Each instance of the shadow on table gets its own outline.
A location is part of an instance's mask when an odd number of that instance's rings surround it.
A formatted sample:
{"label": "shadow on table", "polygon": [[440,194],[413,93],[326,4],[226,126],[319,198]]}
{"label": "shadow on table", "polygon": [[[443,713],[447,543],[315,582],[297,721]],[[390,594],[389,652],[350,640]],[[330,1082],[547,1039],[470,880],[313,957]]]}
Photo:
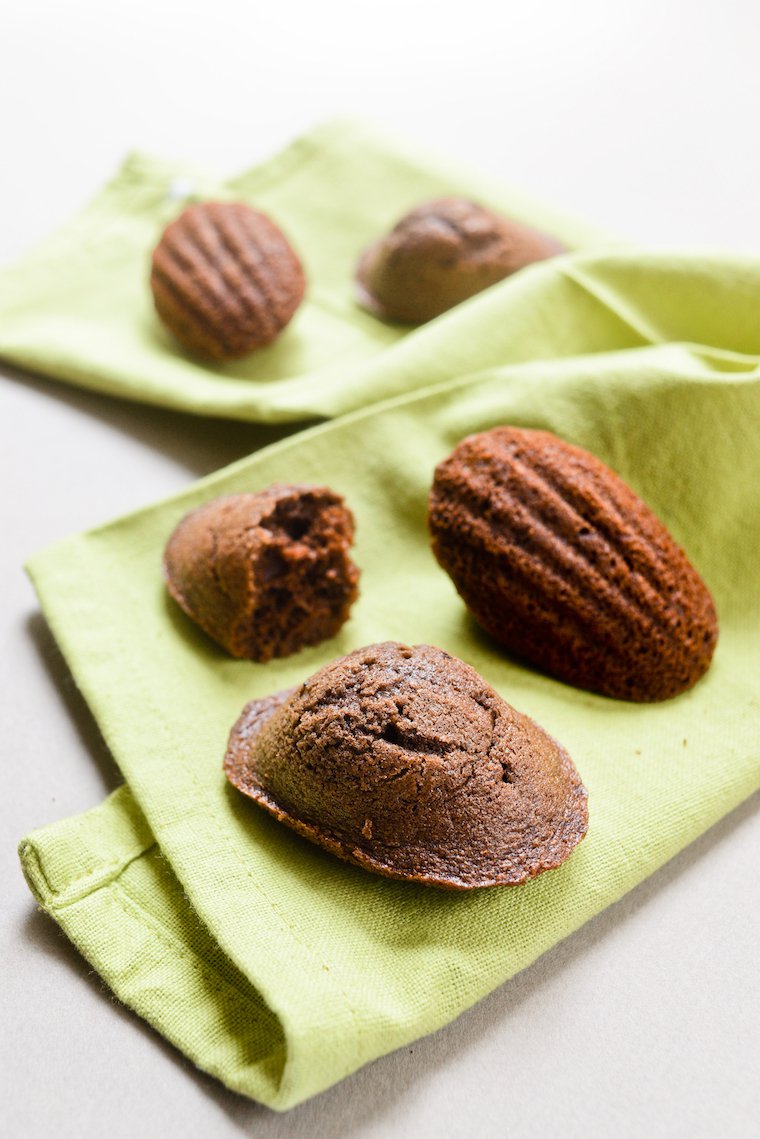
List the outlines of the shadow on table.
{"label": "shadow on table", "polygon": [[131,436],[153,450],[167,455],[200,477],[309,426],[315,422],[268,425],[187,414],[72,387],[2,363],[2,376],[51,399],[55,399],[72,409],[97,418],[101,423]]}
{"label": "shadow on table", "polygon": [[66,662],[42,613],[36,612],[27,617],[26,629],[30,639],[33,643],[53,689],[60,699],[69,720],[74,726],[83,749],[99,772],[105,793],[109,793],[123,783],[123,779],[88,705],[79,690]]}

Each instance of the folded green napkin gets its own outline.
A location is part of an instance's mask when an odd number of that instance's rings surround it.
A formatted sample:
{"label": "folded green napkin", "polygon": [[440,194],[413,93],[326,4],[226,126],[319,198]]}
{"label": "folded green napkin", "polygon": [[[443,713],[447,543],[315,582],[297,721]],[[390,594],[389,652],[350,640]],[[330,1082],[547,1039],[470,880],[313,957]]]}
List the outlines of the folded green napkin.
{"label": "folded green napkin", "polygon": [[[393,368],[365,375],[363,368],[389,346],[416,333],[374,319],[359,308],[353,297],[353,272],[359,253],[419,201],[452,193],[473,196],[556,235],[570,247],[593,247],[609,240],[593,228],[539,206],[519,194],[408,151],[359,123],[334,122],[313,131],[270,161],[224,184],[187,167],[137,155],[129,159],[116,177],[76,219],[17,264],[0,272],[0,356],[22,367],[105,393],[195,413],[266,422],[330,417],[409,390],[408,378]],[[148,282],[150,254],[166,224],[193,198],[232,198],[246,201],[274,216],[303,258],[310,285],[305,303],[276,344],[234,364],[215,365],[196,360],[182,350],[164,330],[154,312]]]}
{"label": "folded green napkin", "polygon": [[[202,1067],[235,1089],[282,1110],[314,1094],[377,1056],[438,1028],[627,891],[760,786],[760,559],[760,262],[724,258],[582,253],[550,262],[508,281],[379,354],[362,372],[376,392],[436,385],[290,438],[202,481],[173,499],[53,547],[34,558],[29,568],[51,627],[126,779],[126,785],[95,810],[33,833],[20,846],[23,868],[34,894],[117,994]],[[451,894],[382,879],[338,861],[284,828],[227,785],[220,768],[228,731],[246,700],[296,684],[325,662],[360,645],[389,638],[440,645],[468,661],[515,706],[539,720],[572,754],[590,793],[590,833],[564,866],[520,887]],[[661,705],[631,705],[579,691],[520,665],[477,630],[430,552],[425,524],[426,497],[434,466],[463,435],[502,423],[543,427],[593,451],[626,478],[670,527],[715,593],[722,628],[712,668],[693,690]],[[357,518],[356,558],[362,570],[360,598],[343,632],[330,642],[266,666],[229,659],[167,599],[159,571],[163,544],[183,512],[217,494],[257,489],[274,481],[323,481],[345,494]]]}
{"label": "folded green napkin", "polygon": [[[0,354],[20,364],[97,390],[201,413],[270,421],[333,416],[391,396],[400,398],[283,442],[201,483],[173,500],[59,545],[33,559],[30,569],[51,625],[128,782],[99,808],[31,834],[21,845],[22,865],[32,890],[122,1000],[228,1085],[281,1110],[321,1090],[362,1064],[443,1024],[646,876],[760,784],[760,752],[756,738],[760,660],[760,473],[759,264],[739,259],[584,252],[536,266],[412,333],[374,321],[352,302],[351,273],[357,252],[414,202],[443,193],[468,193],[556,234],[572,247],[594,249],[598,235],[515,195],[409,155],[360,126],[339,124],[314,132],[266,165],[223,186],[179,166],[136,157],[76,221],[0,277]],[[570,749],[590,790],[591,833],[564,867],[520,888],[452,895],[379,879],[342,864],[286,831],[227,786],[220,770],[228,729],[246,700],[294,684],[339,653],[385,638],[437,643],[473,663],[512,703],[536,717]],[[634,707],[576,691],[514,663],[474,627],[429,551],[423,515],[433,467],[464,434],[503,422],[547,427],[593,450],[628,478],[667,522],[715,591],[723,629],[714,665],[695,690],[662,706]],[[183,511],[215,494],[261,487],[273,481],[325,481],[345,493],[357,517],[362,594],[350,621],[336,640],[267,666],[229,660],[168,602],[159,576],[162,545]],[[308,303],[276,346],[235,365],[208,367],[179,352],[156,323],[145,282],[149,252],[166,221],[192,196],[243,197],[276,216],[303,254],[312,284]]]}

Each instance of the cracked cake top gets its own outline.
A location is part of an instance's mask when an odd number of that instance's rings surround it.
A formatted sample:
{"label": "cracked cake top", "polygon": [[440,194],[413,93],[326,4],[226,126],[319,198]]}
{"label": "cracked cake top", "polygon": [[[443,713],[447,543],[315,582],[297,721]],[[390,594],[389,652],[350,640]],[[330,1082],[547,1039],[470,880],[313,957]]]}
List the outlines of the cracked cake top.
{"label": "cracked cake top", "polygon": [[522,882],[563,862],[585,833],[587,825],[586,791],[568,754],[540,726],[508,704],[467,664],[436,647],[387,642],[366,647],[328,664],[298,688],[249,703],[231,733],[224,769],[231,782],[281,821],[338,856],[383,875],[455,889]]}

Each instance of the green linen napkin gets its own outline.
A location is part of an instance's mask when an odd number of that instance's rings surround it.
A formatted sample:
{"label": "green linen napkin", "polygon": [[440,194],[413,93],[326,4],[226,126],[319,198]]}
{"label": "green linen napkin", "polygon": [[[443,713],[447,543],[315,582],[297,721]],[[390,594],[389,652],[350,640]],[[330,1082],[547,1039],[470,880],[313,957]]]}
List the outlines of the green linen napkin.
{"label": "green linen napkin", "polygon": [[[449,194],[469,195],[554,234],[570,247],[596,247],[610,240],[597,230],[537,204],[522,195],[389,142],[371,127],[353,122],[333,122],[312,131],[270,161],[224,184],[185,166],[134,155],[116,177],[76,219],[17,264],[0,272],[0,356],[22,367],[101,392],[199,414],[266,422],[282,422],[331,417],[408,390],[408,379],[391,368],[365,377],[364,365],[381,355],[384,348],[416,333],[369,317],[354,301],[352,279],[359,252],[419,201]],[[303,258],[309,282],[307,300],[276,344],[239,362],[223,365],[204,364],[184,352],[164,331],[153,310],[148,281],[150,254],[166,224],[193,198],[231,198],[247,201],[275,217]]]}
{"label": "green linen napkin", "polygon": [[[585,253],[556,260],[503,284],[381,353],[367,370],[378,390],[435,386],[296,435],[206,479],[175,498],[53,547],[32,559],[30,571],[51,626],[127,782],[96,810],[32,833],[21,845],[22,864],[32,891],[116,993],[203,1068],[239,1091],[281,1110],[315,1094],[370,1060],[439,1027],[630,889],[760,786],[760,559],[760,326],[756,320],[760,264],[740,259]],[[532,715],[568,748],[590,792],[590,833],[564,866],[520,887],[451,894],[371,876],[308,844],[227,786],[220,767],[229,728],[246,700],[295,684],[330,659],[363,644],[388,638],[437,644],[467,660],[516,707]],[[425,524],[426,497],[434,466],[463,435],[502,423],[544,427],[597,453],[635,487],[681,542],[715,594],[722,628],[712,668],[693,690],[661,705],[632,705],[578,691],[519,664],[478,631],[430,553]],[[217,494],[257,489],[275,481],[323,481],[345,494],[357,518],[356,558],[362,571],[360,600],[338,638],[284,660],[261,665],[229,659],[168,600],[159,573],[163,544],[183,512]]]}

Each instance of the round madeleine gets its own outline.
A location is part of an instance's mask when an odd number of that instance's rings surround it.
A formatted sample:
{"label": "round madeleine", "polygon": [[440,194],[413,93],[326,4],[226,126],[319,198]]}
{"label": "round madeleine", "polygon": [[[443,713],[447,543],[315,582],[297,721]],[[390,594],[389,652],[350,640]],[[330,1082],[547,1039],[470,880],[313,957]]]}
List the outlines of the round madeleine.
{"label": "round madeleine", "polygon": [[466,199],[444,198],[421,204],[401,219],[390,232],[367,248],[360,258],[356,272],[356,291],[359,302],[372,313],[386,319],[413,324],[427,321],[532,263],[565,251],[557,241],[519,222],[505,218],[482,206]]}
{"label": "round madeleine", "polygon": [[150,283],[157,312],[165,326],[190,351],[205,358],[222,361],[242,357],[273,342],[290,321],[303,299],[306,281],[300,260],[282,232],[269,217],[241,202],[203,202],[189,206],[165,230],[152,256]]}
{"label": "round madeleine", "polygon": [[366,647],[328,664],[299,687],[248,704],[232,730],[224,765],[229,782],[283,823],[340,858],[383,876],[454,890],[521,883],[564,862],[588,829],[587,793],[567,752],[530,718],[511,707],[468,664],[435,647],[387,642]]}

